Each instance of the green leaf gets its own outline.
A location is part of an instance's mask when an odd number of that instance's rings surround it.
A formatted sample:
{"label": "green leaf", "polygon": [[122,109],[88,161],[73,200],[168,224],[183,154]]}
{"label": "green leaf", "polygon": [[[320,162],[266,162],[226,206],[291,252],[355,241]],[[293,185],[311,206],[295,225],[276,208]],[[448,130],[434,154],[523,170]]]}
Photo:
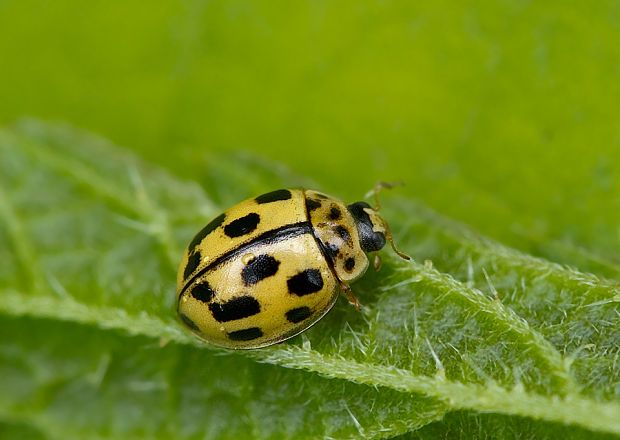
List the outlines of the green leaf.
{"label": "green leaf", "polygon": [[[2,339],[10,342],[2,346],[2,387],[9,392],[0,397],[1,414],[28,423],[55,438],[242,438],[251,433],[256,438],[282,438],[356,437],[360,435],[379,438],[417,428],[440,417],[444,406],[424,396],[411,397],[390,389],[376,389],[343,380],[330,380],[288,369],[256,364],[238,355],[220,356],[188,345],[170,344],[162,345],[147,337],[132,337],[68,323],[38,322],[32,319],[5,319],[1,328]],[[29,334],[28,341],[14,341],[14,335]],[[67,341],[72,333],[80,336]]]}
{"label": "green leaf", "polygon": [[173,308],[175,271],[181,250],[196,230],[226,206],[214,202],[304,181],[279,168],[253,160],[235,160],[236,167],[217,167],[218,173],[205,178],[207,188],[234,188],[232,196],[209,189],[210,199],[196,183],[185,181],[145,163],[98,138],[61,126],[48,126],[31,121],[0,133],[0,241],[8,244],[0,249],[0,330],[2,334],[0,388],[0,419],[37,430],[50,438],[170,438],[238,438],[241,433],[258,438],[383,438],[412,432],[428,424],[415,435],[430,439],[458,429],[466,436],[497,425],[503,438],[551,433],[555,424],[576,439],[620,434],[620,374],[617,359],[620,288],[617,283],[521,253],[491,241],[411,200],[392,198],[383,202],[400,245],[417,259],[408,264],[383,251],[384,265],[380,273],[370,273],[353,287],[364,307],[361,314],[342,301],[319,324],[290,342],[262,350],[234,353],[211,348],[188,334],[175,319]]}

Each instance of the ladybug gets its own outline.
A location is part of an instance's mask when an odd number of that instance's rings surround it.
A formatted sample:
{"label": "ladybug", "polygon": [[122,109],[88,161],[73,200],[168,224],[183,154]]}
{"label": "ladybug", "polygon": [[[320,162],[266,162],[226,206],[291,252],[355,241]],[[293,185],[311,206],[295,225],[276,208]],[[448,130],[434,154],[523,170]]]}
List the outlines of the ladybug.
{"label": "ladybug", "polygon": [[[279,189],[239,203],[215,218],[196,234],[185,251],[177,277],[177,311],[182,322],[201,338],[214,345],[234,349],[259,348],[281,342],[298,334],[313,325],[330,310],[341,291],[358,310],[360,306],[348,285],[362,276],[370,265],[366,253],[381,250],[388,239],[396,252],[404,259],[410,258],[395,248],[386,222],[378,213],[378,204],[374,210],[367,202],[357,202],[347,206],[339,200],[317,191],[300,189]],[[380,261],[377,254],[374,268],[379,269]]]}

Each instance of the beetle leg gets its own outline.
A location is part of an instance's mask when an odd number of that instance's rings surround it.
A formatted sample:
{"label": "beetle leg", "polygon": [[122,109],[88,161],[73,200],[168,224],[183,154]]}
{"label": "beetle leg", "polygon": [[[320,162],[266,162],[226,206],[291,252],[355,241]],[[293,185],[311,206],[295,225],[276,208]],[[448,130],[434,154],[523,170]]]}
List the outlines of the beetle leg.
{"label": "beetle leg", "polygon": [[340,286],[349,303],[352,305],[359,311],[361,310],[361,305],[356,297],[353,293],[351,287],[347,284],[340,282]]}
{"label": "beetle leg", "polygon": [[379,271],[381,268],[382,264],[382,260],[379,254],[375,254],[373,261],[373,267],[375,271]]}

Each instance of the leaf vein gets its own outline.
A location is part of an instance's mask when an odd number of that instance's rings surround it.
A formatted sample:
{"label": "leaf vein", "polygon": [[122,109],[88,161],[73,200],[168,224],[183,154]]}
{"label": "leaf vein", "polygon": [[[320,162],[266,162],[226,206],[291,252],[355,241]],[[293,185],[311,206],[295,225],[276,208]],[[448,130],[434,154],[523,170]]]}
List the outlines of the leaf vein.
{"label": "leaf vein", "polygon": [[[343,379],[364,385],[385,387],[406,393],[417,393],[444,401],[453,409],[465,409],[477,411],[490,411],[565,423],[603,432],[620,433],[620,405],[612,402],[598,402],[572,394],[564,396],[545,396],[528,392],[518,385],[511,389],[504,389],[491,381],[483,386],[450,381],[440,377],[418,376],[409,371],[393,367],[373,364],[364,364],[335,355],[326,355],[296,346],[285,346],[243,353],[257,361],[295,369],[300,369],[337,379]],[[104,329],[122,330],[132,335],[140,335],[226,353],[226,351],[208,346],[195,337],[189,335],[176,323],[142,313],[131,317],[126,311],[112,308],[99,308],[94,310],[69,298],[26,296],[12,290],[3,292],[4,301],[0,303],[0,312],[16,316],[29,316],[69,321],[97,326]]]}

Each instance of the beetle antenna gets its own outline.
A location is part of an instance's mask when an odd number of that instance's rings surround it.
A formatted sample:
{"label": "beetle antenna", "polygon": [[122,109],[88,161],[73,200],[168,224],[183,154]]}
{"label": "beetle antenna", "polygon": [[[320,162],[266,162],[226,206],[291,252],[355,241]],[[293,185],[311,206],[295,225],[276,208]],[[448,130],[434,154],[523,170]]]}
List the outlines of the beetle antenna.
{"label": "beetle antenna", "polygon": [[[375,207],[373,208],[376,212],[380,210],[381,206],[379,195],[384,189],[390,189],[399,186],[404,186],[404,182],[400,181],[392,182],[386,182],[380,181],[375,184],[373,189],[368,192],[365,196],[366,198],[373,197],[375,202]],[[405,260],[411,260],[411,257],[397,248],[393,240],[393,236],[387,222],[383,221],[385,229],[385,236],[387,240],[390,244],[395,253],[400,257]]]}
{"label": "beetle antenna", "polygon": [[373,209],[376,211],[380,211],[381,205],[379,195],[384,189],[390,189],[399,186],[403,186],[404,182],[400,181],[392,182],[388,182],[378,181],[375,185],[365,196],[367,198],[372,197],[374,198],[375,206]]}
{"label": "beetle antenna", "polygon": [[411,260],[411,257],[397,248],[393,240],[393,236],[390,229],[386,222],[384,222],[385,228],[385,235],[387,240],[390,244],[395,253],[400,257],[405,260]]}

